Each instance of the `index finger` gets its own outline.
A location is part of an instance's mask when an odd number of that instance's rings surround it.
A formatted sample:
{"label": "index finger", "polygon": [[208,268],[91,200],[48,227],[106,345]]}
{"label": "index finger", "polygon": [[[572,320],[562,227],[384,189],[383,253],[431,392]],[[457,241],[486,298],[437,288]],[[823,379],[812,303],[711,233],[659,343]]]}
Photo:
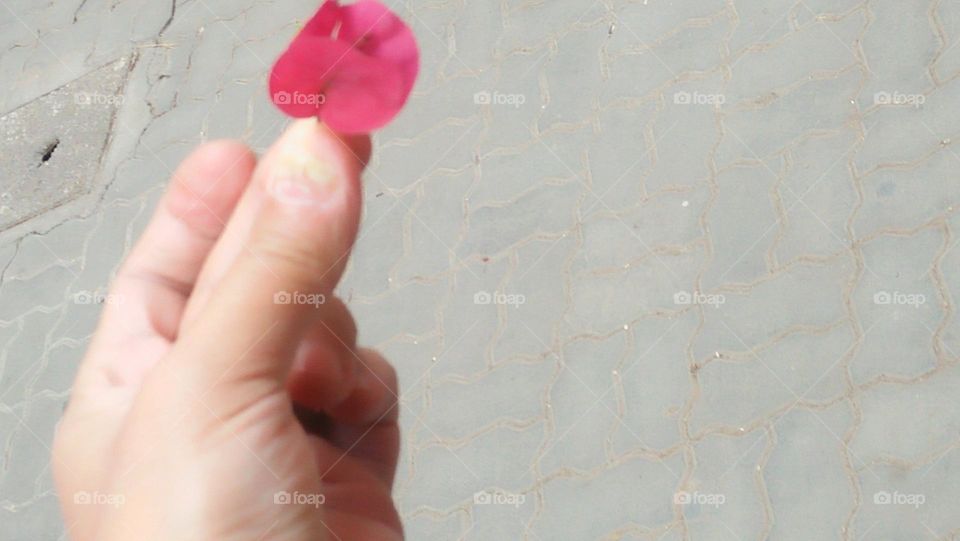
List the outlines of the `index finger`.
{"label": "index finger", "polygon": [[[183,329],[175,349],[175,358],[189,359],[186,365],[177,367],[205,391],[242,401],[259,398],[245,393],[253,382],[258,387],[256,393],[282,391],[300,340],[320,315],[318,308],[332,292],[342,273],[357,233],[360,211],[360,174],[363,166],[350,149],[334,134],[315,120],[297,121],[282,137],[264,160],[256,174],[264,189],[265,196],[254,220],[246,246],[214,289],[191,327]],[[220,336],[221,340],[210,340],[210,336]]]}

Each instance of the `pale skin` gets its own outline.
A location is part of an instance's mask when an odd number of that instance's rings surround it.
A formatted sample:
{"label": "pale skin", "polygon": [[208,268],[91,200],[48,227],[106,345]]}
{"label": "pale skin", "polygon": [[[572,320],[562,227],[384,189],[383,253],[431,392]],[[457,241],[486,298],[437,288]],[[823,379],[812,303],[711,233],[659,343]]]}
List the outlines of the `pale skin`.
{"label": "pale skin", "polygon": [[[369,137],[339,137],[312,119],[295,122],[260,161],[241,143],[224,141],[204,144],[180,165],[146,230],[116,275],[97,330],[79,370],[67,410],[57,430],[53,451],[54,472],[70,538],[77,541],[164,540],[400,540],[403,534],[391,493],[399,446],[396,373],[387,361],[374,351],[357,347],[355,322],[344,304],[332,295],[356,238],[361,206],[360,176],[371,151]],[[321,305],[276,301],[282,291],[325,300]]]}

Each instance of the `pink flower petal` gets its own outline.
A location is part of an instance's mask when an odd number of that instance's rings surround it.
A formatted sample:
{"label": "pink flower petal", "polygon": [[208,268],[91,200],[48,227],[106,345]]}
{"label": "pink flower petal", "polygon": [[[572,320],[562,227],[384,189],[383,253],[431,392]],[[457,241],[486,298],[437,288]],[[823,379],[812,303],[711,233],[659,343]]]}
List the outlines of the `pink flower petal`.
{"label": "pink flower petal", "polygon": [[288,115],[299,118],[318,116],[334,129],[344,133],[364,133],[382,126],[391,120],[401,108],[406,98],[402,91],[403,81],[397,68],[367,56],[351,48],[344,42],[306,35],[298,38],[277,62],[271,76],[271,94],[276,105]]}
{"label": "pink flower petal", "polygon": [[295,38],[287,50],[274,65],[269,83],[272,100],[285,113],[294,117],[318,117],[335,130],[345,133],[363,133],[382,127],[401,110],[413,88],[419,68],[419,53],[414,35],[404,22],[376,0],[364,0],[341,8],[336,0],[328,0]]}
{"label": "pink flower petal", "polygon": [[320,37],[330,37],[340,18],[342,9],[336,0],[327,0],[313,17],[309,20],[301,31],[302,33]]}
{"label": "pink flower petal", "polygon": [[366,54],[399,67],[404,79],[404,92],[409,93],[413,88],[419,69],[419,52],[416,40],[412,31],[403,21],[377,0],[362,0],[356,3],[342,8],[342,24],[337,38],[347,42]]}
{"label": "pink flower petal", "polygon": [[327,101],[319,117],[334,130],[344,133],[366,133],[385,125],[394,118],[404,105],[407,95],[403,90],[404,81],[399,69],[393,66],[379,62],[352,49],[348,63],[344,62],[341,68],[337,70],[327,90]]}
{"label": "pink flower petal", "polygon": [[318,116],[325,102],[325,92],[333,71],[338,63],[353,51],[347,44],[328,38],[321,38],[306,34],[302,34],[293,42],[288,50],[278,59],[273,68],[269,83],[272,101],[285,113],[296,118]]}

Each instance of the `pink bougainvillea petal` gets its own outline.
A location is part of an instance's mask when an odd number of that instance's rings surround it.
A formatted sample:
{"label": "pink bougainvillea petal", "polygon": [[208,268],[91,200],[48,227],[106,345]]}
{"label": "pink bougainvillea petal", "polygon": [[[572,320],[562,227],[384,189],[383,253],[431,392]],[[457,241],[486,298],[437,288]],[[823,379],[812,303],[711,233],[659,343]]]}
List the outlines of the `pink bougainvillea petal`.
{"label": "pink bougainvillea petal", "polygon": [[415,37],[411,29],[398,17],[385,6],[376,0],[362,0],[356,3],[342,8],[342,23],[339,33],[338,39],[348,42],[367,55],[387,62],[398,67],[404,79],[404,92],[409,93],[415,82],[419,69],[419,52]]}
{"label": "pink bougainvillea petal", "polygon": [[361,133],[370,131],[389,122],[403,105],[406,95],[402,92],[403,80],[397,68],[362,54],[344,42],[304,35],[278,61],[271,76],[271,94],[278,107],[288,115],[299,118],[317,116],[334,129],[343,133]]}
{"label": "pink bougainvillea petal", "polygon": [[349,53],[357,56],[337,70],[326,92],[326,103],[319,117],[334,130],[344,133],[365,133],[387,124],[402,108],[407,96],[402,90],[403,84],[402,76],[397,68],[378,62],[355,51]]}
{"label": "pink bougainvillea petal", "polygon": [[320,37],[330,37],[335,29],[337,23],[341,16],[341,7],[336,0],[327,0],[318,11],[306,24],[301,31],[302,33]]}
{"label": "pink bougainvillea petal", "polygon": [[363,0],[343,7],[335,0],[328,0],[305,26],[274,66],[269,83],[272,100],[284,113],[294,117],[318,117],[335,130],[345,133],[362,133],[378,129],[390,121],[401,110],[413,88],[419,69],[419,53],[414,35],[404,22],[376,0]]}
{"label": "pink bougainvillea petal", "polygon": [[297,118],[302,118],[319,115],[325,103],[325,91],[336,67],[352,50],[347,44],[328,38],[315,37],[310,35],[301,35],[276,62],[270,76],[270,92],[273,102],[287,115]]}

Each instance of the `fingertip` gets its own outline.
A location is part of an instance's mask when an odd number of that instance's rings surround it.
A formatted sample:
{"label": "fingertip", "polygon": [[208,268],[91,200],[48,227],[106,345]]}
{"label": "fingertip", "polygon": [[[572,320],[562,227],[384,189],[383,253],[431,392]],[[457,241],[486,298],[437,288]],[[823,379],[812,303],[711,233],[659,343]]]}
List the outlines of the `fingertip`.
{"label": "fingertip", "polygon": [[330,415],[337,420],[352,424],[371,423],[396,420],[398,413],[398,377],[395,368],[377,351],[367,348],[358,348],[357,353],[360,364],[356,384],[347,398],[329,410]]}
{"label": "fingertip", "polygon": [[339,133],[315,118],[306,118],[292,121],[277,145],[281,148],[296,144],[303,151],[332,157],[354,172],[359,172],[368,163],[372,150],[372,143],[368,134],[347,134]]}
{"label": "fingertip", "polygon": [[[356,150],[366,154],[363,137],[345,140],[316,119],[302,119],[293,122],[260,165],[257,175],[258,182],[272,201],[262,208],[259,220],[262,230],[278,229],[300,240],[294,243],[319,249],[316,254],[322,262],[342,265],[355,239],[359,223],[361,200],[360,176],[364,165]],[[328,261],[330,254],[335,254],[334,261]],[[335,272],[332,277],[338,277],[341,272]],[[253,237],[257,234],[255,225]]]}
{"label": "fingertip", "polygon": [[316,411],[323,411],[340,403],[348,397],[354,388],[359,374],[350,353],[315,342],[308,342],[301,344],[287,380],[287,389],[293,401]]}
{"label": "fingertip", "polygon": [[233,140],[219,140],[203,144],[184,160],[173,176],[165,203],[171,213],[201,233],[214,237],[222,231],[251,177],[256,164],[256,157],[244,143]]}
{"label": "fingertip", "polygon": [[[252,150],[244,143],[238,140],[222,139],[207,142],[201,145],[185,159],[180,168],[182,173],[196,173],[196,175],[176,179],[189,183],[194,187],[203,187],[204,179],[198,177],[220,174],[236,169],[252,170],[256,163],[256,157]],[[205,179],[208,184],[209,179]]]}

